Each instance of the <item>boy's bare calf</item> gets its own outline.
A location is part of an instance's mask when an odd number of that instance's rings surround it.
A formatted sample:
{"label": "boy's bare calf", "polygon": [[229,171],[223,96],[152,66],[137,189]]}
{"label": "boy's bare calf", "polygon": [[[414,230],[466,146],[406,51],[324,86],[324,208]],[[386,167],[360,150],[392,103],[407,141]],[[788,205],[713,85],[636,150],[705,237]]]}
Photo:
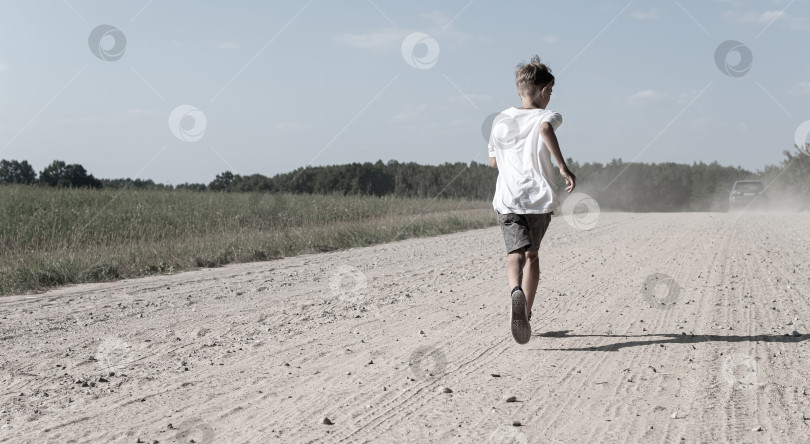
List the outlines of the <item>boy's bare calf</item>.
{"label": "boy's bare calf", "polygon": [[520,248],[509,253],[507,257],[507,277],[510,290],[517,286],[521,287],[526,297],[527,303],[526,313],[531,313],[532,307],[539,281],[539,269],[538,252],[534,251],[528,251],[524,248]]}

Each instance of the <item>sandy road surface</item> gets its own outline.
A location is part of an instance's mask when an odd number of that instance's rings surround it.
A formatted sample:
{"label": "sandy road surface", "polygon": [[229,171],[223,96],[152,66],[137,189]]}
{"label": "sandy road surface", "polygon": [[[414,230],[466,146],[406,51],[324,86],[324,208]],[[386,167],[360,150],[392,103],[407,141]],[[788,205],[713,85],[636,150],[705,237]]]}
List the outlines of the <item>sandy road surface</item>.
{"label": "sandy road surface", "polygon": [[[517,346],[509,335],[503,247],[498,227],[359,249],[111,283],[75,286],[40,295],[7,297],[0,299],[0,442],[10,442],[250,442],[681,442],[809,442],[810,434],[810,214],[767,215],[607,213],[592,231],[577,231],[556,217],[541,250],[541,282],[531,343]],[[660,285],[649,284],[646,298],[643,288],[649,276],[658,276]],[[325,415],[334,425],[319,423]]]}

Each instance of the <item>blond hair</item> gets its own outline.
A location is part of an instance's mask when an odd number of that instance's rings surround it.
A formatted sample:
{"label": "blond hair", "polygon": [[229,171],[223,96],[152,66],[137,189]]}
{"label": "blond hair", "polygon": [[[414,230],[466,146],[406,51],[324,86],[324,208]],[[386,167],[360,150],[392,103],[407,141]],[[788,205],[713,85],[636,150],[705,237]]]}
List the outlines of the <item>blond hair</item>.
{"label": "blond hair", "polygon": [[554,84],[555,78],[548,67],[542,63],[539,56],[535,55],[531,59],[529,63],[521,63],[516,67],[515,76],[515,80],[518,92],[521,96],[534,94],[538,87],[542,88],[549,84]]}

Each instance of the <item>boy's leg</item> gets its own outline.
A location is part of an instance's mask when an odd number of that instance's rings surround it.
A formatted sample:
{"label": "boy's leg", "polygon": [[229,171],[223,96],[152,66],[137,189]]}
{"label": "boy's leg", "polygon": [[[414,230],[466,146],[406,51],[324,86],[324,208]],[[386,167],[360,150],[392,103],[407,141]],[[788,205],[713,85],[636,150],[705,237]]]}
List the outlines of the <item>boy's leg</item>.
{"label": "boy's leg", "polygon": [[509,253],[507,257],[507,278],[510,291],[517,286],[521,286],[521,282],[525,279],[523,272],[525,264],[525,248],[520,248]]}
{"label": "boy's leg", "polygon": [[551,220],[551,213],[536,215],[529,215],[528,220],[530,229],[531,241],[531,245],[526,247],[524,265],[522,276],[521,285],[527,300],[527,316],[531,315],[534,300],[539,283],[539,266],[538,251],[542,240],[545,235]]}
{"label": "boy's leg", "polygon": [[527,246],[531,245],[530,232],[526,215],[508,214],[498,214],[498,219],[502,229],[506,246],[507,256],[507,278],[510,288],[510,297],[511,303],[510,316],[511,333],[518,344],[527,344],[531,337],[531,328],[527,319],[525,294],[520,288],[525,261],[525,251]]}
{"label": "boy's leg", "polygon": [[515,341],[519,344],[525,344],[529,342],[531,337],[531,328],[527,318],[528,314],[526,296],[520,287],[521,280],[523,279],[522,273],[525,265],[525,248],[522,247],[509,253],[507,259],[507,278],[509,282],[510,290],[511,307],[510,318],[511,332]]}
{"label": "boy's leg", "polygon": [[537,251],[526,251],[525,254],[524,266],[522,272],[522,280],[521,287],[525,294],[527,302],[527,314],[531,313],[533,303],[539,282],[539,263]]}

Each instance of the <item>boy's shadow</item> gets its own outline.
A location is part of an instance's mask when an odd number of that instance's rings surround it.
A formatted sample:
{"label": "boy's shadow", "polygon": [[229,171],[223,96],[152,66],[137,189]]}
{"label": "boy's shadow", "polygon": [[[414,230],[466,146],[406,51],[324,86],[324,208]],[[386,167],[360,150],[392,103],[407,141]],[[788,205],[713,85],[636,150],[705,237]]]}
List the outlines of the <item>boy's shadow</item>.
{"label": "boy's shadow", "polygon": [[620,339],[621,338],[651,338],[646,340],[638,339],[616,342],[608,345],[567,348],[545,348],[537,350],[552,351],[617,351],[623,348],[638,346],[646,346],[660,344],[689,344],[711,342],[750,342],[755,341],[785,343],[797,343],[810,339],[810,335],[804,334],[798,337],[790,335],[755,335],[751,336],[735,335],[724,336],[720,335],[662,334],[627,335],[582,335],[570,334],[571,330],[563,330],[540,333],[533,336],[548,338],[578,338],[601,337]]}

